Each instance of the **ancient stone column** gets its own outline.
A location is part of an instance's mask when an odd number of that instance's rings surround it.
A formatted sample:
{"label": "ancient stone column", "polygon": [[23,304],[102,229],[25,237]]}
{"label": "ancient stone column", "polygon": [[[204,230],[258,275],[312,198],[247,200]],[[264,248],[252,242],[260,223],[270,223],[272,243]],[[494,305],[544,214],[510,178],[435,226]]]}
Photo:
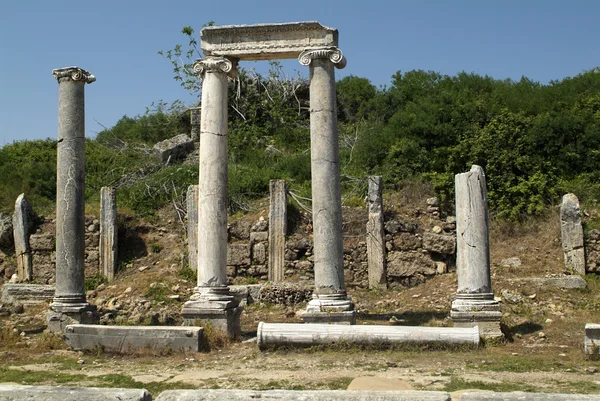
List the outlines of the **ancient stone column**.
{"label": "ancient stone column", "polygon": [[227,256],[227,206],[228,172],[227,132],[228,123],[227,96],[228,75],[236,74],[236,64],[230,60],[222,57],[214,57],[196,61],[194,71],[203,77],[202,94],[199,171],[198,218],[198,285],[189,301],[185,303],[182,312],[184,318],[188,324],[198,319],[211,321],[214,327],[227,331],[232,336],[237,335],[240,329],[239,317],[241,312],[229,291],[226,274]]}
{"label": "ancient stone column", "polygon": [[47,314],[48,326],[49,331],[62,332],[67,324],[80,323],[95,323],[95,308],[86,302],[84,287],[84,242],[85,227],[84,204],[85,165],[84,92],[85,84],[95,82],[95,76],[77,66],[53,70],[53,75],[59,82],[57,161],[56,226],[56,290],[54,299]]}
{"label": "ancient stone column", "polygon": [[564,260],[565,268],[573,273],[584,276],[586,272],[585,267],[584,235],[581,220],[580,207],[578,199],[574,194],[570,193],[563,196],[560,212],[561,228],[561,239],[564,255]]}
{"label": "ancient stone column", "polygon": [[347,297],[344,282],[343,246],[339,155],[338,147],[337,114],[334,67],[343,68],[347,62],[337,47],[305,50],[299,56],[299,63],[310,68],[310,114],[311,136],[311,160],[314,254],[315,288],[313,298],[309,303],[303,317],[304,321],[313,323],[322,322],[353,324],[355,320],[354,304]]}
{"label": "ancient stone column", "polygon": [[483,169],[474,164],[469,172],[455,175],[456,209],[457,255],[457,267],[458,287],[456,297],[452,304],[451,316],[455,327],[470,327],[479,326],[480,333],[485,337],[501,337],[500,322],[501,315],[498,302],[494,300],[491,286],[488,223],[488,207],[486,181]]}
{"label": "ancient stone column", "polygon": [[280,282],[284,281],[284,277],[285,263],[284,259],[285,253],[285,238],[287,230],[287,190],[285,180],[270,180],[269,186],[270,190],[269,230],[268,269],[268,279],[272,282]]}
{"label": "ancient stone column", "polygon": [[186,200],[187,208],[187,221],[188,243],[188,259],[189,265],[192,270],[197,271],[198,267],[198,185],[189,185],[187,192]]}
{"label": "ancient stone column", "polygon": [[190,121],[191,127],[191,138],[196,144],[199,140],[201,127],[200,129],[201,113],[201,108],[199,107],[195,107],[190,109],[191,111]]}
{"label": "ancient stone column", "polygon": [[112,187],[102,187],[100,193],[100,239],[99,243],[100,265],[100,271],[109,281],[113,280],[117,265],[118,244],[118,238],[116,194],[116,190]]}
{"label": "ancient stone column", "polygon": [[369,210],[367,226],[367,252],[368,272],[369,288],[387,289],[387,277],[385,253],[385,241],[383,207],[382,191],[383,183],[381,176],[369,176],[368,181],[368,206]]}
{"label": "ancient stone column", "polygon": [[15,203],[15,211],[12,218],[15,254],[17,265],[17,274],[19,281],[31,281],[33,277],[32,254],[29,241],[30,230],[34,223],[30,219],[33,214],[32,209],[24,194],[20,194]]}

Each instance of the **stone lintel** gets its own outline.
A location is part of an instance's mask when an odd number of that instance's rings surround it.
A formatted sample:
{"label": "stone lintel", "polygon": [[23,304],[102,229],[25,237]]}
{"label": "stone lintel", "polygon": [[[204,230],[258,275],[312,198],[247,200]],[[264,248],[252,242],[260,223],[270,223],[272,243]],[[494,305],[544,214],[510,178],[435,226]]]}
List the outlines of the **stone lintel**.
{"label": "stone lintel", "polygon": [[261,60],[297,58],[305,49],[338,47],[338,33],[337,29],[323,26],[315,21],[300,22],[267,24],[211,26],[203,28],[200,35],[201,41],[201,49],[206,57],[212,57],[219,56],[233,58],[240,60]]}
{"label": "stone lintel", "polygon": [[203,332],[202,327],[171,327],[149,326],[111,326],[75,324],[66,326],[65,335],[67,344],[75,350],[94,350],[99,348],[108,352],[125,353],[149,349],[159,351],[168,349],[187,352],[200,352],[202,344]]}

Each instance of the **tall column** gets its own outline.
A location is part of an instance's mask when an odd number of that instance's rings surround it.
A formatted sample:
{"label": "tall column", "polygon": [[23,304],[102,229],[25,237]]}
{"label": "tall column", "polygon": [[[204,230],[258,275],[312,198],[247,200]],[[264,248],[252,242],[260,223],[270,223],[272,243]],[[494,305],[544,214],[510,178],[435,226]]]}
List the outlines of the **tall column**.
{"label": "tall column", "polygon": [[285,277],[284,271],[285,269],[285,239],[287,228],[287,195],[286,182],[283,180],[270,180],[269,186],[270,190],[269,229],[268,270],[268,279],[272,282],[283,282]]}
{"label": "tall column", "polygon": [[84,90],[85,84],[95,82],[95,76],[77,66],[53,70],[53,75],[59,82],[57,162],[56,227],[56,289],[54,299],[47,314],[48,326],[49,331],[62,332],[69,323],[93,323],[95,319],[95,307],[87,303],[84,290],[84,241],[85,227],[84,204],[85,164]]}
{"label": "tall column", "polygon": [[[187,190],[186,202],[187,208],[187,219],[188,241],[188,259],[189,265],[192,270],[197,271],[198,267],[198,185],[190,185]],[[202,283],[202,278],[198,280]]]}
{"label": "tall column", "polygon": [[17,274],[19,281],[33,281],[33,275],[32,254],[29,241],[30,231],[33,225],[31,220],[32,214],[32,209],[24,193],[18,196],[15,205],[15,211],[13,215],[13,233],[15,254],[17,265]]}
{"label": "tall column", "polygon": [[100,265],[100,271],[109,281],[113,280],[116,269],[118,252],[118,238],[116,192],[115,188],[111,187],[102,187],[100,193],[100,239],[99,243]]}
{"label": "tall column", "polygon": [[563,196],[560,212],[561,235],[561,239],[564,256],[564,261],[565,267],[569,272],[585,276],[586,271],[585,258],[584,237],[581,219],[580,207],[578,199],[575,194],[570,193]]}
{"label": "tall column", "polygon": [[340,49],[334,48],[310,49],[300,53],[299,63],[310,68],[310,114],[311,136],[311,162],[314,252],[315,290],[302,319],[308,323],[326,322],[344,324],[353,324],[355,320],[354,304],[347,297],[344,282],[342,220],[336,101],[334,66],[342,69],[347,63]]}
{"label": "tall column", "polygon": [[368,176],[368,206],[369,210],[367,226],[367,251],[368,273],[369,288],[387,289],[387,275],[385,253],[386,252],[385,243],[383,205],[382,193],[383,183],[381,176]]}
{"label": "tall column", "polygon": [[456,209],[457,255],[457,269],[458,287],[456,297],[452,304],[451,316],[454,322],[455,327],[471,327],[478,326],[482,337],[498,337],[502,336],[500,325],[501,314],[498,303],[494,298],[491,287],[488,223],[488,207],[486,181],[483,169],[474,164],[469,172],[455,175]]}
{"label": "tall column", "polygon": [[202,93],[199,169],[198,217],[198,284],[190,300],[184,304],[182,313],[187,324],[191,324],[195,319],[208,320],[216,327],[234,336],[240,332],[240,316],[241,310],[234,301],[227,285],[226,267],[227,261],[227,206],[228,172],[227,131],[228,123],[227,94],[228,76],[236,73],[236,65],[230,60],[221,56],[198,60],[194,65],[194,71],[200,74],[203,80]]}

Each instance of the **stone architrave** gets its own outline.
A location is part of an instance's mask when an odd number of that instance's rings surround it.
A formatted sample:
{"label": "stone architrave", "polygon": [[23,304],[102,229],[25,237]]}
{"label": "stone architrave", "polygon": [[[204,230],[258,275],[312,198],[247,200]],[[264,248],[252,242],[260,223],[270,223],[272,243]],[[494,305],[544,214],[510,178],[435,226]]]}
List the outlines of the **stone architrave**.
{"label": "stone architrave", "polygon": [[367,251],[368,273],[369,288],[374,288],[387,289],[387,283],[386,256],[384,224],[382,192],[383,182],[381,176],[369,176],[368,181],[368,206],[369,210],[367,226]]}
{"label": "stone architrave", "polygon": [[585,261],[584,238],[579,201],[575,194],[570,193],[563,196],[560,212],[561,228],[561,238],[564,255],[564,263],[567,270],[580,275],[585,275]]}
{"label": "stone architrave", "polygon": [[186,200],[187,210],[187,222],[188,244],[188,259],[189,267],[196,272],[198,269],[198,185],[190,185],[187,190]]}
{"label": "stone architrave", "polygon": [[85,84],[95,82],[95,76],[77,66],[53,70],[53,76],[59,81],[57,161],[56,249],[56,292],[47,314],[49,332],[63,332],[67,324],[82,323],[96,323],[96,308],[86,302],[84,287],[85,218],[84,211],[85,160],[84,93]]}
{"label": "stone architrave", "polygon": [[118,245],[117,209],[116,200],[116,190],[112,187],[102,187],[100,193],[100,239],[99,243],[100,265],[100,271],[109,281],[113,280],[117,265]]}
{"label": "stone architrave", "polygon": [[24,194],[20,194],[15,203],[15,211],[12,219],[15,254],[17,265],[17,275],[19,281],[31,281],[33,278],[32,253],[29,241],[30,230],[33,224],[30,220],[33,214],[32,209]]}
{"label": "stone architrave", "polygon": [[236,63],[224,57],[213,57],[196,61],[193,68],[203,78],[199,166],[198,203],[198,281],[194,293],[184,305],[182,312],[186,324],[192,325],[195,319],[210,321],[213,326],[235,336],[240,332],[240,316],[241,310],[227,287],[227,192],[228,182],[227,127],[228,123],[227,100],[228,77],[236,73]]}
{"label": "stone architrave", "polygon": [[308,303],[306,311],[302,316],[306,323],[328,323],[355,324],[355,312],[353,303],[348,299],[344,283],[342,220],[340,180],[335,82],[334,67],[343,68],[346,64],[346,59],[337,47],[309,49],[299,54],[300,65],[309,66],[310,72],[310,104],[311,150],[312,199],[313,217],[315,289],[312,300]]}
{"label": "stone architrave", "polygon": [[268,279],[272,282],[280,282],[284,281],[285,255],[285,238],[287,230],[287,190],[285,180],[270,180],[270,191],[269,231],[268,234],[269,243],[268,252]]}
{"label": "stone architrave", "polygon": [[501,314],[498,303],[494,298],[491,287],[488,221],[488,207],[486,181],[483,169],[474,164],[469,172],[455,175],[456,209],[457,253],[457,267],[458,287],[456,297],[452,304],[451,314],[455,327],[471,327],[478,326],[482,337],[498,337],[502,336],[500,325]]}

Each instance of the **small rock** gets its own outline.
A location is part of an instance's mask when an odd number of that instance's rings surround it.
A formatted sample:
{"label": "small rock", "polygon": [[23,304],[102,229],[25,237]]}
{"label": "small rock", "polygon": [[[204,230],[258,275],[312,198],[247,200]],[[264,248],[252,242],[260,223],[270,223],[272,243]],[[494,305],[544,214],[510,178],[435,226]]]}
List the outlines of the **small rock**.
{"label": "small rock", "polygon": [[528,296],[530,299],[535,299],[536,298],[536,294],[533,294]]}
{"label": "small rock", "polygon": [[142,272],[150,268],[149,266],[142,266],[137,269],[139,270],[137,271]]}
{"label": "small rock", "polygon": [[411,297],[414,298],[418,298],[422,295],[420,294],[415,294]]}
{"label": "small rock", "polygon": [[436,233],[434,234],[439,234],[443,232],[443,231],[442,227],[436,225],[432,228],[432,232]]}
{"label": "small rock", "polygon": [[77,361],[77,364],[81,364],[79,365],[85,364],[85,360],[81,358],[80,357]]}
{"label": "small rock", "polygon": [[598,368],[596,367],[589,367],[584,370],[588,373],[596,373],[598,372]]}
{"label": "small rock", "polygon": [[518,294],[511,292],[507,290],[503,290],[501,293],[503,297],[508,303],[517,304],[521,302],[522,302],[522,297]]}
{"label": "small rock", "polygon": [[543,332],[539,332],[538,335],[539,338],[546,338],[546,334]]}
{"label": "small rock", "polygon": [[507,268],[516,267],[520,267],[522,263],[519,257],[512,257],[510,258],[504,259],[501,261],[501,265],[504,267],[509,267]]}
{"label": "small rock", "polygon": [[548,317],[545,321],[546,324],[549,324],[553,322],[553,320],[549,318]]}
{"label": "small rock", "polygon": [[[558,354],[560,357],[566,357],[566,354],[562,353]],[[568,372],[568,369],[567,370]]]}
{"label": "small rock", "polygon": [[12,312],[16,314],[20,314],[24,313],[24,308],[23,304],[15,304],[12,309]]}
{"label": "small rock", "polygon": [[106,285],[103,283],[99,285],[96,289],[96,291],[104,291],[102,290],[106,289]]}
{"label": "small rock", "polygon": [[129,287],[125,289],[124,294],[128,294],[132,292],[132,287]]}
{"label": "small rock", "polygon": [[175,295],[170,295],[169,298],[171,299],[178,300],[182,297],[178,294],[173,294]]}

